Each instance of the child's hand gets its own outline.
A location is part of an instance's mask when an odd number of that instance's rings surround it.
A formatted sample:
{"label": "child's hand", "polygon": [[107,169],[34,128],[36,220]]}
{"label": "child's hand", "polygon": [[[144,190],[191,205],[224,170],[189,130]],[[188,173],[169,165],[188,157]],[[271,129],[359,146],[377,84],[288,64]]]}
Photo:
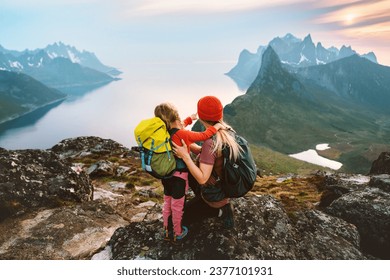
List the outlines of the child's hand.
{"label": "child's hand", "polygon": [[214,126],[216,129],[217,130],[223,129],[224,127],[221,123],[218,123],[214,124]]}
{"label": "child's hand", "polygon": [[190,116],[192,120],[197,120],[198,118],[197,117],[197,113],[195,113]]}

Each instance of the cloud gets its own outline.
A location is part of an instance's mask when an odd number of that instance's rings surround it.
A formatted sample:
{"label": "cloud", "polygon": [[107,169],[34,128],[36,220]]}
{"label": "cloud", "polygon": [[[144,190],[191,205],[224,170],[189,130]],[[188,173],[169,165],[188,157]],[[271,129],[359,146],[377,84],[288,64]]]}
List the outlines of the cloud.
{"label": "cloud", "polygon": [[[323,25],[335,30],[344,31],[348,34],[350,34],[356,31],[367,34],[371,33],[386,32],[386,33],[390,31],[390,0],[384,0],[374,1],[347,1],[328,6],[329,11],[317,17],[314,22],[320,25]],[[328,1],[319,1],[323,4]]]}
{"label": "cloud", "polygon": [[105,1],[99,0],[57,0],[53,1],[47,0],[1,0],[1,4],[2,8],[40,8],[45,7],[62,6],[66,6],[84,4],[91,4],[102,3]]}
{"label": "cloud", "polygon": [[180,13],[181,14],[195,14],[214,13],[233,12],[257,9],[282,5],[286,5],[305,2],[315,2],[315,0],[276,0],[270,1],[248,0],[171,0],[167,1],[155,0],[142,0],[131,1],[121,0],[126,15],[130,16],[149,16]]}

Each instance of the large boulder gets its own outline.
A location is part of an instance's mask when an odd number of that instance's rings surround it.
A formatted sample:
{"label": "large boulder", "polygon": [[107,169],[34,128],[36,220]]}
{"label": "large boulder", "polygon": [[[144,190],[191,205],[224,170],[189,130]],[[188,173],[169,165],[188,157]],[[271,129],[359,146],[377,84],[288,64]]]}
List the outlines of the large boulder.
{"label": "large boulder", "polygon": [[128,222],[123,219],[113,208],[98,201],[90,201],[84,203],[56,208],[50,209],[42,209],[9,219],[0,223],[0,259],[30,260],[79,259],[89,259],[97,252],[103,249],[114,232],[119,227],[125,226]]}
{"label": "large boulder", "polygon": [[0,151],[0,221],[9,216],[18,213],[22,213],[38,207],[50,208],[65,205],[74,202],[80,202],[92,200],[93,195],[93,188],[87,175],[83,172],[75,172],[70,165],[60,159],[58,155],[50,151],[40,150],[22,150],[8,151],[4,149]]}
{"label": "large boulder", "polygon": [[386,259],[390,259],[390,205],[389,178],[373,177],[366,188],[348,193],[335,200],[324,210],[328,213],[344,220],[357,226],[359,232],[361,237],[361,246],[363,251],[376,257]]}
{"label": "large boulder", "polygon": [[322,193],[320,202],[319,207],[323,208],[328,206],[335,200],[343,195],[354,191],[363,189],[367,186],[371,179],[370,177],[358,174],[353,174],[355,175],[340,173],[334,174],[326,174],[322,175],[320,174],[316,175],[322,177],[321,183],[318,187]]}
{"label": "large boulder", "polygon": [[311,210],[294,215],[286,213],[281,204],[272,197],[268,196],[251,196],[234,200],[236,225],[234,229],[228,230],[223,229],[221,221],[217,218],[211,218],[191,226],[188,237],[178,244],[174,244],[162,240],[161,231],[162,226],[161,221],[137,222],[116,230],[109,243],[111,248],[113,259],[235,259],[239,260],[260,259],[274,259],[278,260],[291,259],[365,259],[364,255],[359,250],[359,236],[356,227],[338,218],[330,216],[318,211]]}
{"label": "large boulder", "polygon": [[390,174],[390,152],[383,152],[379,155],[378,159],[373,162],[370,170],[370,174]]}
{"label": "large boulder", "polygon": [[390,175],[386,174],[380,174],[382,175],[377,175],[371,176],[371,181],[370,179],[369,186],[371,187],[378,188],[388,193],[390,193]]}
{"label": "large boulder", "polygon": [[300,259],[318,259],[322,260],[329,259],[341,259],[346,260],[363,258],[362,253],[360,250],[360,237],[358,232],[356,226],[346,222],[344,220],[328,215],[323,212],[315,210],[310,210],[298,214],[296,219],[297,219],[296,229],[300,235],[298,244],[299,256]]}
{"label": "large boulder", "polygon": [[81,137],[65,139],[60,142],[51,148],[52,151],[58,154],[62,158],[73,158],[78,157],[80,158],[88,156],[95,156],[99,159],[104,156],[119,155],[123,155],[131,152],[129,149],[118,143],[110,139],[105,139],[98,137],[90,136],[86,137]]}

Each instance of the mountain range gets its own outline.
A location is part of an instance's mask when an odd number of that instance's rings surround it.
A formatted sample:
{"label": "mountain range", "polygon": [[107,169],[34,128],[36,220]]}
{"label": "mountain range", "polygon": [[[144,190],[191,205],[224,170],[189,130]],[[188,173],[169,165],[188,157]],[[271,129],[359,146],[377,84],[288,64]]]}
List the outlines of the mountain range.
{"label": "mountain range", "polygon": [[[87,50],[80,51],[73,46],[67,45],[62,42],[57,42],[47,45],[45,48],[41,49],[18,51],[6,49],[0,45],[0,53],[12,55],[13,58],[24,57],[22,65],[26,66],[25,60],[29,60],[33,59],[34,55],[38,53],[43,51],[48,55],[50,59],[54,59],[60,57],[62,57],[70,60],[71,62],[79,64],[84,67],[88,67],[107,74],[114,76],[121,74],[121,72],[116,68],[104,65],[96,56],[93,52],[85,51]],[[17,61],[9,61],[8,64],[4,62],[3,67],[10,71],[14,71],[18,69]],[[29,66],[42,66],[37,63],[30,62]]]}
{"label": "mountain range", "polygon": [[[335,47],[325,48],[319,41],[316,46],[313,42],[310,34],[308,35],[302,40],[289,33],[282,37],[283,38],[277,37],[270,41],[268,45],[264,46],[259,46],[256,53],[252,53],[245,49],[240,53],[237,65],[232,68],[226,75],[232,78],[237,84],[240,89],[245,90],[248,88],[255,79],[262,64],[262,57],[268,46],[271,46],[278,55],[281,62],[287,67],[296,68],[326,64],[340,59],[346,57],[357,54],[350,46],[343,46],[339,49]],[[370,53],[360,55],[375,63],[377,63],[376,55],[371,51]]]}
{"label": "mountain range", "polygon": [[79,51],[73,47],[60,42],[49,45],[45,49],[26,50],[22,51],[8,50],[0,45],[0,106],[2,110],[0,114],[0,123],[12,119],[57,100],[64,99],[66,94],[81,93],[114,81],[121,72],[115,68],[104,65],[96,56],[95,54],[87,51]]}
{"label": "mountain range", "polygon": [[79,51],[74,47],[59,42],[48,46],[43,49],[19,51],[8,50],[0,45],[0,70],[4,70],[23,73],[28,75],[42,82],[48,86],[60,89],[86,86],[101,85],[115,80],[115,76],[119,75],[121,72],[115,68],[107,66],[101,63],[94,53],[86,51]]}
{"label": "mountain range", "polygon": [[343,162],[343,171],[351,171],[359,173],[368,173],[371,162],[385,149],[389,149],[390,129],[390,113],[388,109],[390,105],[390,67],[383,66],[355,54],[328,63],[305,67],[293,68],[282,61],[271,45],[263,53],[261,66],[257,76],[244,95],[238,97],[224,108],[224,116],[228,122],[251,142],[259,145],[263,145],[279,152],[290,154],[313,148],[320,143],[329,143],[332,149],[326,152],[328,157]]}

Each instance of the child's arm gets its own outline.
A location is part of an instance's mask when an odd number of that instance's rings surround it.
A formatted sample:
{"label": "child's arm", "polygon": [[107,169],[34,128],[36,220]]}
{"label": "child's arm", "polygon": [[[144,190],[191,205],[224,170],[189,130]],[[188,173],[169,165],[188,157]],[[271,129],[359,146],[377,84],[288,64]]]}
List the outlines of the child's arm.
{"label": "child's arm", "polygon": [[203,141],[213,136],[219,129],[223,128],[223,126],[219,123],[218,123],[213,126],[208,127],[206,130],[207,131],[201,132],[185,131],[188,141],[190,141],[192,143],[199,141]]}
{"label": "child's arm", "polygon": [[193,114],[185,119],[183,122],[183,127],[185,127],[191,124],[192,124],[193,119],[194,120],[197,120],[197,116],[196,115],[198,114],[194,113],[196,114]]}
{"label": "child's arm", "polygon": [[184,120],[182,124],[183,124],[183,127],[185,127],[191,124],[192,124],[192,120],[191,117],[188,117],[185,119]]}

